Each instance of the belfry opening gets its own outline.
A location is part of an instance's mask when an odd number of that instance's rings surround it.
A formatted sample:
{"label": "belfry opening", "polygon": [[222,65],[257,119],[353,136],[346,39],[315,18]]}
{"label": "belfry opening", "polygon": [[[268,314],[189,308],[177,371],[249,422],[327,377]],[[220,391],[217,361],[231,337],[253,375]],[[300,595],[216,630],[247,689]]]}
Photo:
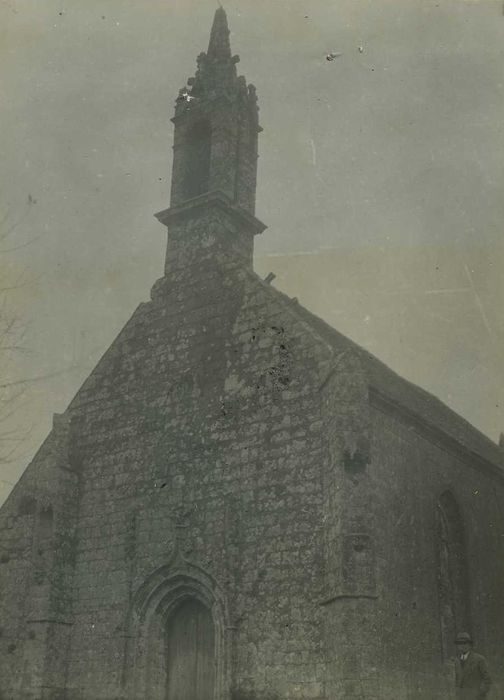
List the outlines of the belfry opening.
{"label": "belfry opening", "polygon": [[209,190],[211,153],[211,126],[208,120],[201,119],[197,121],[188,129],[186,151],[186,169],[184,175],[183,195],[184,199],[190,199],[205,193]]}

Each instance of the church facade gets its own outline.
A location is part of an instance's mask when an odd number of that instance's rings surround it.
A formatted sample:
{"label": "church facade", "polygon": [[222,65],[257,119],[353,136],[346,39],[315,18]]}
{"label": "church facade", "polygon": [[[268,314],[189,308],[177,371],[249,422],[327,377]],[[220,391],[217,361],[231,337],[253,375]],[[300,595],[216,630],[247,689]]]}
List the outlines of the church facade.
{"label": "church facade", "polygon": [[259,125],[256,92],[237,72],[224,10],[216,11],[207,53],[200,54],[196,74],[177,98],[174,119],[174,159],[170,208],[156,215],[169,230],[165,274],[153,287],[150,301],[140,305],[63,414],[55,416],[51,432],[0,511],[0,692],[4,699],[99,700],[438,700],[451,697],[455,633],[468,630],[488,660],[496,688],[504,693],[504,475],[502,450],[434,397],[402,379],[383,364],[253,272],[253,239],[266,228],[254,215]]}

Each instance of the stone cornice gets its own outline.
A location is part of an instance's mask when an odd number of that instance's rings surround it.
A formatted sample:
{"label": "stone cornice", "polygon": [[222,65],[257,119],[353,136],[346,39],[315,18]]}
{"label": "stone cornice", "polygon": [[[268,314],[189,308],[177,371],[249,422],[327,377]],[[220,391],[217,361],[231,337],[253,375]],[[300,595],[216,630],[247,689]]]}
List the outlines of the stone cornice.
{"label": "stone cornice", "polygon": [[160,222],[166,226],[173,222],[186,220],[195,216],[199,216],[205,209],[216,208],[224,212],[229,216],[236,221],[237,225],[242,227],[249,233],[256,235],[261,233],[266,229],[266,225],[245,210],[233,204],[232,200],[223,191],[217,190],[197,196],[178,205],[173,206],[154,215]]}

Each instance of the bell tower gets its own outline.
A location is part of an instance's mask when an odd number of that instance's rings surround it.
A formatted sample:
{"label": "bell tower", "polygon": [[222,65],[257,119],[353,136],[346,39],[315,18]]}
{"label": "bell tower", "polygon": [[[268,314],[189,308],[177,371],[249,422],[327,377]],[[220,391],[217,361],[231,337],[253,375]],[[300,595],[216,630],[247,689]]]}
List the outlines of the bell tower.
{"label": "bell tower", "polygon": [[159,220],[169,228],[166,271],[180,266],[181,245],[187,254],[185,260],[195,262],[200,252],[209,248],[209,235],[216,252],[238,255],[248,265],[252,266],[253,236],[263,231],[266,227],[254,217],[258,150],[258,135],[262,129],[259,125],[256,91],[253,85],[247,85],[244,77],[237,75],[236,65],[240,58],[231,54],[228,25],[225,10],[220,6],[215,13],[207,52],[198,56],[196,73],[178,93],[173,121],[175,128],[170,208],[156,215]]}

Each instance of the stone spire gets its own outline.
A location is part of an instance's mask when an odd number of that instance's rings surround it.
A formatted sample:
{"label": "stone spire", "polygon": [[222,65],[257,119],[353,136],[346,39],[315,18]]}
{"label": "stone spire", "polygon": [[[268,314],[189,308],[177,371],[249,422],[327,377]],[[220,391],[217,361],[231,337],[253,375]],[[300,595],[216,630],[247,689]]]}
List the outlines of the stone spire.
{"label": "stone spire", "polygon": [[253,215],[255,206],[258,134],[261,130],[258,119],[258,107],[255,87],[247,84],[244,76],[238,76],[236,66],[240,57],[231,54],[227,17],[223,8],[219,6],[214,15],[207,52],[198,54],[196,74],[187,80],[186,86],[179,91],[173,121],[175,125],[173,170],[172,174],[171,205],[175,206],[206,193],[219,191],[225,194],[233,204]]}
{"label": "stone spire", "polygon": [[[252,267],[253,237],[266,228],[255,216],[255,202],[258,149],[258,135],[261,130],[258,119],[258,107],[255,86],[247,84],[244,76],[238,76],[236,66],[240,57],[231,54],[227,18],[224,8],[220,7],[215,11],[207,52],[199,53],[196,73],[178,93],[173,120],[175,126],[170,208],[156,215],[161,222],[170,227],[165,270],[173,270],[189,260],[202,259],[211,255],[217,260],[220,250],[245,262],[248,267]],[[212,234],[215,246],[202,245],[195,231],[199,228],[206,236],[217,220],[220,224]]]}
{"label": "stone spire", "polygon": [[[199,98],[206,97],[213,100],[223,95],[234,99],[237,92],[247,92],[245,79],[237,77],[236,65],[239,61],[239,55],[232,56],[229,37],[230,32],[225,11],[220,6],[215,13],[207,52],[200,53],[197,58],[197,70],[195,76],[188,79],[187,83],[190,92],[188,101],[191,102],[191,98]],[[182,113],[187,106],[180,98],[187,91],[184,87],[180,92],[176,112],[176,116]]]}
{"label": "stone spire", "polygon": [[207,54],[209,58],[216,60],[231,59],[231,51],[229,37],[230,32],[228,26],[226,13],[221,5],[216,11],[214,17]]}

